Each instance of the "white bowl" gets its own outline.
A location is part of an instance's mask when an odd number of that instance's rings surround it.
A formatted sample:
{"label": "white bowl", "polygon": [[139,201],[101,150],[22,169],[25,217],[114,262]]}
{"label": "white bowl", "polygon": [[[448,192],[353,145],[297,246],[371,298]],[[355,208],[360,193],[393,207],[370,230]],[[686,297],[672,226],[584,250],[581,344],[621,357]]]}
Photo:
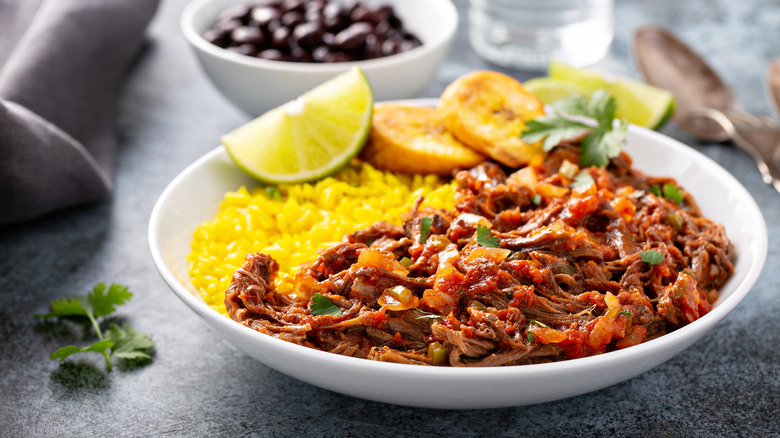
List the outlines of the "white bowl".
{"label": "white bowl", "polygon": [[250,116],[257,116],[296,97],[335,76],[350,69],[357,64],[364,70],[372,85],[376,100],[404,99],[418,96],[432,80],[439,66],[446,56],[453,40],[458,23],[457,11],[450,0],[360,0],[364,4],[387,4],[393,6],[398,16],[403,20],[405,28],[421,39],[422,45],[410,51],[386,57],[363,61],[327,64],[315,63],[300,63],[264,60],[238,54],[211,44],[201,36],[214,22],[218,14],[231,5],[249,2],[246,0],[195,0],[186,7],[181,18],[182,31],[194,50],[204,71],[226,98]]}
{"label": "white bowl", "polygon": [[214,217],[225,192],[235,190],[241,186],[253,187],[258,184],[239,170],[220,146],[192,164],[173,180],[157,201],[151,216],[148,235],[154,263],[165,281],[177,296],[234,346],[264,364],[290,376],[323,388],[361,398],[402,405],[435,408],[487,408],[523,405],[550,401],[594,391],[636,376],[670,359],[700,338],[735,307],[748,293],[758,278],[767,256],[767,232],[763,217],[755,202],[743,186],[724,169],[702,154],[656,132],[630,125],[626,150],[634,159],[634,166],[652,175],[671,176],[694,195],[705,215],[713,220],[723,223],[738,255],[734,273],[723,288],[713,310],[698,320],[669,334],[633,347],[596,356],[547,364],[484,368],[431,367],[380,362],[342,356],[297,345],[260,333],[239,324],[213,310],[201,299],[189,279],[186,258],[194,229],[200,224]]}

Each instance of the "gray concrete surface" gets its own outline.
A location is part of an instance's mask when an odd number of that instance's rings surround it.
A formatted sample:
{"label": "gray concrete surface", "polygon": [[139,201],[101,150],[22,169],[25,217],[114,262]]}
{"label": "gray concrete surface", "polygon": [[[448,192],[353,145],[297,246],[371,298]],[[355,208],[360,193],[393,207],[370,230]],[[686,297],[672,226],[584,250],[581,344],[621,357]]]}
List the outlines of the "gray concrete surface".
{"label": "gray concrete surface", "polygon": [[[711,157],[736,176],[747,187],[761,207],[769,228],[769,255],[764,272],[748,297],[707,336],[669,362],[626,382],[593,393],[541,405],[482,411],[447,411],[405,408],[360,400],[319,389],[269,369],[235,350],[209,329],[168,290],[152,264],[146,240],[147,222],[156,197],[180,170],[217,144],[221,134],[248,120],[219,95],[202,74],[179,31],[178,18],[187,0],[166,0],[149,30],[150,45],[138,62],[122,95],[119,122],[121,132],[116,191],[110,202],[76,208],[21,225],[0,228],[0,436],[417,436],[444,435],[456,437],[483,436],[581,437],[628,436],[699,437],[722,436],[780,436],[780,350],[780,257],[777,243],[780,226],[780,195],[764,184],[748,156],[729,144],[699,144],[670,124],[663,131]],[[763,92],[764,67],[780,53],[780,0],[731,1],[617,0],[616,37],[609,56],[596,67],[636,77],[630,42],[636,27],[653,22],[670,28],[704,55],[734,88],[749,112],[772,114]],[[49,300],[69,294],[84,294],[98,281],[126,283],[136,296],[118,313],[136,329],[151,334],[157,344],[154,361],[146,367],[105,372],[98,355],[71,359],[63,366],[49,360],[49,353],[68,340],[32,317],[46,310]],[[494,68],[482,62],[469,47],[464,19],[454,49],[423,97],[435,97],[455,77],[478,68]],[[522,80],[538,75],[530,72],[512,72]],[[465,0],[455,1],[463,14]]]}

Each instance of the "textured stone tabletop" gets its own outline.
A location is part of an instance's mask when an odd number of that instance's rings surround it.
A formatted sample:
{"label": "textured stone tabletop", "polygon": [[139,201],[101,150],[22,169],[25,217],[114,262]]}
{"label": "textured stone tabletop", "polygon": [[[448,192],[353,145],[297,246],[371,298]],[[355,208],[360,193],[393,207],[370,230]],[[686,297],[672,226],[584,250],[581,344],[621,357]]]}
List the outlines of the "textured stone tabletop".
{"label": "textured stone tabletop", "polygon": [[[673,359],[633,379],[593,393],[539,405],[483,411],[455,411],[415,409],[359,400],[310,386],[261,365],[228,345],[169,291],[152,264],[146,237],[149,216],[157,196],[183,168],[217,145],[221,134],[248,120],[219,95],[199,69],[179,30],[178,21],[186,0],[164,0],[149,30],[149,45],[136,64],[123,93],[119,112],[120,146],[115,192],[111,201],[64,211],[24,224],[0,228],[0,437],[36,436],[515,436],[550,437],[569,436],[780,436],[780,256],[777,243],[780,230],[780,195],[763,182],[749,157],[731,144],[699,144],[670,123],[663,131],[714,159],[746,186],[761,207],[769,229],[769,254],[764,271],[749,296],[706,336]],[[769,61],[780,54],[780,0],[729,1],[616,0],[616,37],[609,55],[595,68],[637,77],[630,43],[637,26],[654,23],[670,28],[699,51],[734,88],[747,110],[760,114],[773,114],[763,89],[764,70]],[[49,353],[67,341],[32,317],[46,310],[51,298],[86,293],[99,281],[127,284],[136,296],[118,312],[139,331],[150,333],[157,345],[153,363],[142,368],[105,371],[98,355],[70,358],[64,366],[49,360]],[[479,59],[468,45],[465,0],[457,0],[462,20],[454,48],[423,97],[435,97],[456,77],[479,68],[493,68]],[[523,81],[541,72],[509,72]]]}

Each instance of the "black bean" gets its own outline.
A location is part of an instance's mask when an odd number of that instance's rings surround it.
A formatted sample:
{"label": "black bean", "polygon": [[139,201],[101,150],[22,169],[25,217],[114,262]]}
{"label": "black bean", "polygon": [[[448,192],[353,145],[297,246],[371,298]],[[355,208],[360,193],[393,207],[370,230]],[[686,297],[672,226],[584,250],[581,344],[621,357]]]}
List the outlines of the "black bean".
{"label": "black bean", "polygon": [[246,44],[250,44],[259,45],[264,43],[266,39],[262,31],[258,28],[246,26],[242,26],[231,32],[231,38],[233,42],[239,45]]}
{"label": "black bean", "polygon": [[213,28],[207,30],[203,35],[204,39],[211,43],[223,48],[228,46],[229,42],[229,32],[221,31]]}
{"label": "black bean", "polygon": [[304,22],[305,22],[305,17],[303,13],[299,11],[293,11],[295,10],[284,13],[281,18],[282,24],[291,28],[296,26]]}
{"label": "black bean", "polygon": [[281,26],[272,33],[271,44],[274,48],[279,49],[287,49],[289,45],[290,41],[290,29],[287,27]]}
{"label": "black bean", "polygon": [[280,61],[284,59],[284,55],[281,51],[274,49],[266,49],[257,54],[257,57],[262,59]]}
{"label": "black bean", "polygon": [[267,6],[263,6],[261,7],[257,7],[252,10],[251,16],[251,20],[255,23],[260,27],[267,29],[268,25],[272,20],[279,19],[281,15],[279,11],[273,7]]}
{"label": "black bean", "polygon": [[296,44],[304,49],[313,49],[322,43],[323,27],[319,22],[309,22],[307,23],[302,23],[295,28],[293,32],[293,37]]}
{"label": "black bean", "polygon": [[256,46],[252,44],[240,44],[242,45],[228,47],[227,49],[234,52],[244,55],[249,56],[255,56],[258,52]]}
{"label": "black bean", "polygon": [[334,46],[344,50],[356,50],[365,44],[366,37],[373,31],[373,26],[367,23],[361,22],[359,23],[354,23],[342,31],[335,35],[334,42]]}
{"label": "black bean", "polygon": [[282,5],[282,9],[287,12],[294,11],[303,12],[305,8],[305,0],[283,0]]}

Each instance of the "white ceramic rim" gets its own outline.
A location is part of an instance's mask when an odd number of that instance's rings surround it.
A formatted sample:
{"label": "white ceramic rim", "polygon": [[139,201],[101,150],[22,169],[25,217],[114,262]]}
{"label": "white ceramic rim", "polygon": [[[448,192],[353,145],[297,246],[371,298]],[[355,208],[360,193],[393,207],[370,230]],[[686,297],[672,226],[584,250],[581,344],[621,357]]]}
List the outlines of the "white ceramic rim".
{"label": "white ceramic rim", "polygon": [[[168,198],[182,180],[221,155],[227,155],[223,147],[217,147],[194,162],[177,175],[161,194],[153,209],[149,222],[148,237],[153,261],[163,279],[178,297],[219,332],[239,332],[257,342],[258,347],[282,350],[302,360],[314,363],[326,363],[333,368],[342,368],[347,372],[351,369],[368,369],[379,375],[386,371],[402,379],[404,375],[436,380],[451,379],[466,379],[470,381],[492,381],[502,379],[554,378],[562,373],[573,373],[596,370],[609,370],[614,364],[632,362],[632,356],[642,357],[665,356],[665,352],[690,339],[689,344],[700,338],[708,330],[735,308],[750,291],[760,275],[766,259],[768,245],[766,225],[760,210],[751,195],[731,174],[705,155],[655,131],[630,125],[629,132],[649,137],[652,141],[673,142],[679,146],[679,152],[687,155],[706,168],[716,177],[723,180],[737,192],[740,199],[746,203],[746,214],[754,214],[758,227],[754,230],[757,247],[751,252],[758,256],[755,264],[750,265],[742,281],[726,299],[719,301],[712,311],[690,324],[660,337],[626,349],[613,351],[599,355],[550,363],[499,367],[466,368],[448,367],[432,367],[382,362],[344,356],[298,345],[261,333],[237,323],[212,309],[201,299],[195,296],[178,280],[165,263],[161,241],[157,235],[161,219],[161,211]],[[435,105],[438,99],[415,99],[402,102],[418,105]],[[508,406],[503,402],[494,406]]]}
{"label": "white ceramic rim", "polygon": [[194,0],[187,5],[182,14],[180,24],[183,33],[186,39],[200,50],[218,58],[241,65],[259,67],[269,70],[285,72],[305,72],[338,73],[355,65],[359,65],[364,69],[380,68],[384,66],[389,66],[408,59],[424,56],[450,41],[457,29],[459,20],[457,10],[450,0],[417,0],[428,2],[437,2],[446,10],[449,16],[447,20],[448,27],[433,39],[422,41],[422,45],[406,52],[374,59],[335,63],[304,63],[266,60],[243,55],[221,48],[206,41],[194,26],[194,18],[199,10],[215,0]]}

